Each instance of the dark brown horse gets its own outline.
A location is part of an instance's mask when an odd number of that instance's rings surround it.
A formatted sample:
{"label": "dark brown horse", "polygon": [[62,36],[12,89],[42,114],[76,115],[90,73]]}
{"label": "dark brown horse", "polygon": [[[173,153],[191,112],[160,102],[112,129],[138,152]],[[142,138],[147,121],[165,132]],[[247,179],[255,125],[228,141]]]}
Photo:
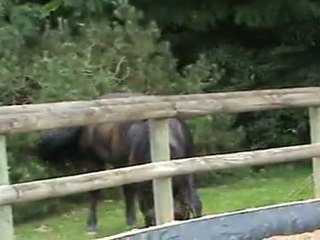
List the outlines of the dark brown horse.
{"label": "dark brown horse", "polygon": [[[150,162],[149,124],[147,120],[108,123],[104,123],[86,126],[63,128],[55,130],[51,130],[48,134],[42,136],[37,147],[38,156],[49,164],[59,169],[73,169],[79,172],[89,172],[98,171],[106,169],[106,165],[109,164],[116,168],[146,163]],[[202,213],[202,204],[194,184],[194,174],[173,177],[174,211],[175,220],[182,220],[190,218],[190,212],[195,217],[200,217]],[[142,182],[123,186],[123,191],[125,203],[126,220],[128,225],[132,226],[136,224],[135,197],[137,196],[139,203],[140,209],[144,216],[146,226],[155,225],[155,216],[153,206],[153,202],[152,181]],[[171,160],[181,158],[192,157],[194,153],[193,139],[190,131],[187,125],[180,118],[169,118]],[[100,190],[90,191],[91,201],[89,215],[87,221],[88,231],[96,231],[97,223],[96,211]],[[124,93],[114,93],[101,96],[108,99],[136,96],[143,96],[142,94]]]}

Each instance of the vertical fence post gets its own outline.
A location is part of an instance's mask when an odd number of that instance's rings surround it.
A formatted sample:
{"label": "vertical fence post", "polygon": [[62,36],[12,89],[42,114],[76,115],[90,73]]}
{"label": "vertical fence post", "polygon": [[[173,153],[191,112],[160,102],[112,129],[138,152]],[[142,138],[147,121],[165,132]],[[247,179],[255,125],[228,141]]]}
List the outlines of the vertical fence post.
{"label": "vertical fence post", "polygon": [[[172,185],[171,178],[160,178],[153,180],[153,192],[154,206],[156,217],[156,223],[157,225],[172,221],[174,218],[173,202]],[[151,154],[152,162],[165,161],[170,161],[169,135],[168,119],[149,119],[150,135]]]}
{"label": "vertical fence post", "polygon": [[[320,141],[320,108],[318,107],[310,107],[309,110],[310,131],[311,138],[311,142],[314,143],[319,143]],[[318,198],[320,197],[320,157],[316,157],[312,159],[313,169],[313,175],[315,187],[315,197]]]}
{"label": "vertical fence post", "polygon": [[[0,238],[4,240],[13,240],[14,238],[13,222],[12,217],[12,209],[10,205],[6,205],[8,206],[0,206],[0,233],[1,237]],[[1,135],[0,136],[0,185],[10,184],[9,183],[9,175],[7,159],[6,148],[6,140],[5,136]]]}

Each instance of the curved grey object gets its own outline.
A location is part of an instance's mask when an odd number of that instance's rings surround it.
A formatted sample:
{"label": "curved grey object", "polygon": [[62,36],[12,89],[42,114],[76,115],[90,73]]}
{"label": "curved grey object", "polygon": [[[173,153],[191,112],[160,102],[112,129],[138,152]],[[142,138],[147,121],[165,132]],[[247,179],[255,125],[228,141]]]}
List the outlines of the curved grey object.
{"label": "curved grey object", "polygon": [[283,204],[251,209],[223,214],[207,216],[197,219],[190,220],[182,222],[176,222],[150,228],[146,229],[132,231],[100,239],[101,240],[113,240],[117,239],[136,240],[209,240],[258,240],[280,234],[294,234],[316,230],[320,227],[320,200],[309,200]]}

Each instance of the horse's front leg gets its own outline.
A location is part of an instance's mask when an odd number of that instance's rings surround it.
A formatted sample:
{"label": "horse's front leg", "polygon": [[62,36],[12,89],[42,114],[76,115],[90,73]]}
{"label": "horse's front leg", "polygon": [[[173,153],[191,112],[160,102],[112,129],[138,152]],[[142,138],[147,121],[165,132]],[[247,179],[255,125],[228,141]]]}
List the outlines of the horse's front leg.
{"label": "horse's front leg", "polygon": [[92,233],[96,233],[97,231],[97,207],[100,195],[100,190],[97,190],[89,192],[90,196],[91,200],[90,198],[89,214],[87,220],[87,232]]}
{"label": "horse's front leg", "polygon": [[123,190],[125,205],[126,222],[129,227],[132,227],[136,225],[137,223],[136,215],[135,200],[135,185],[133,184],[129,184],[127,185],[123,185]]}
{"label": "horse's front leg", "polygon": [[202,215],[202,202],[199,195],[198,191],[195,185],[195,174],[191,174],[189,177],[189,183],[190,183],[189,187],[189,191],[191,195],[191,203],[192,207],[191,208],[193,217],[196,218],[201,217]]}
{"label": "horse's front leg", "polygon": [[202,201],[200,199],[197,189],[193,188],[192,191],[192,214],[194,218],[197,218],[202,216]]}
{"label": "horse's front leg", "polygon": [[156,222],[154,207],[153,194],[152,188],[152,184],[151,180],[146,182],[139,183],[136,185],[137,191],[137,195],[139,203],[140,210],[142,214],[144,217],[144,227],[148,227],[153,226],[157,223]]}

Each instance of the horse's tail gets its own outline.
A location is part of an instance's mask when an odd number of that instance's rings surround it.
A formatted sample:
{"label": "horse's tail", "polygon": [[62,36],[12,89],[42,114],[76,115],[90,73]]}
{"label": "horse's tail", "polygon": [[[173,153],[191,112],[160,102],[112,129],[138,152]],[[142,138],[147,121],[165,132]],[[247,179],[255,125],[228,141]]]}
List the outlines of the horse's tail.
{"label": "horse's tail", "polygon": [[68,159],[72,159],[78,157],[79,149],[78,145],[80,136],[81,135],[82,127],[70,127],[68,128],[62,128],[55,130],[49,132],[49,133],[41,135],[38,143],[36,147],[36,152],[38,157],[43,160],[48,162],[61,161]]}

